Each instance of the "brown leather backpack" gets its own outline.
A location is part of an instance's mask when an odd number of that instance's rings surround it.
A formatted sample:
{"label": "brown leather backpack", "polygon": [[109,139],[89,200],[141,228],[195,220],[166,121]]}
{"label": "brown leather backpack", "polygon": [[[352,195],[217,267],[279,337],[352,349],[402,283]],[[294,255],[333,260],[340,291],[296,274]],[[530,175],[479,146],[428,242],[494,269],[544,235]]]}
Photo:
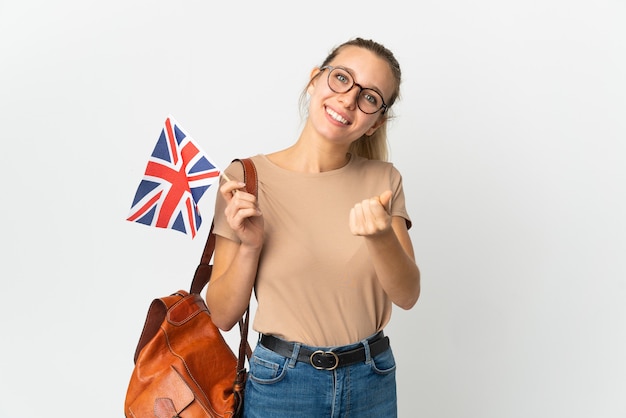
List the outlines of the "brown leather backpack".
{"label": "brown leather backpack", "polygon": [[[241,339],[238,356],[233,353],[220,331],[213,323],[206,304],[200,293],[210,279],[212,267],[210,263],[215,248],[215,237],[212,226],[199,265],[196,270],[189,293],[181,289],[172,295],[152,300],[134,357],[135,364],[128,387],[125,402],[125,416],[136,418],[156,417],[160,418],[239,417],[242,411],[244,389],[247,372],[245,368],[245,358],[250,356],[251,350],[247,340],[249,309],[239,321]],[[239,160],[244,166],[244,180],[247,192],[257,195],[257,182],[255,166],[250,159]]]}

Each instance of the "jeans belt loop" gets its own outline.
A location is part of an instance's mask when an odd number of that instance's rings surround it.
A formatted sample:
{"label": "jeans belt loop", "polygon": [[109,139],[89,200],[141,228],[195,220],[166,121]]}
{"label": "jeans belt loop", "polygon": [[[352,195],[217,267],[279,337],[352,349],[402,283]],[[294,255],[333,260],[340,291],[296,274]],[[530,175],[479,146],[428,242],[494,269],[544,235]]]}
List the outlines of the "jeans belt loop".
{"label": "jeans belt loop", "polygon": [[367,339],[366,339],[361,342],[364,348],[365,352],[365,362],[366,364],[370,364],[372,360],[369,342]]}
{"label": "jeans belt loop", "polygon": [[294,342],[293,350],[288,365],[290,368],[294,368],[298,360],[299,352],[300,354],[301,343],[297,342],[295,344]]}

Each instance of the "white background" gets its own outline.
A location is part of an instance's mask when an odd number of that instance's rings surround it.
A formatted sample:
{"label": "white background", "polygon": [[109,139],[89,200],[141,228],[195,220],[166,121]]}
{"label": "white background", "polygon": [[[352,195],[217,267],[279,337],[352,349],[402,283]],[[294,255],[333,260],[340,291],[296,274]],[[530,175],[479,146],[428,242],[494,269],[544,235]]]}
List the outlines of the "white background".
{"label": "white background", "polygon": [[391,158],[403,174],[413,226],[411,234],[424,279],[421,299],[412,311],[396,310],[388,330],[398,361],[400,416],[437,418],[626,417],[626,203],[626,4],[621,0],[463,1],[459,0],[279,2],[0,0],[0,100],[2,205],[1,294],[0,416],[10,418],[56,416],[121,418],[135,348],[150,300],[188,286],[201,252],[213,211],[214,187],[199,202],[206,222],[197,238],[124,221],[165,117],[171,113],[221,168],[234,158],[277,150],[294,142],[299,131],[298,97],[312,67],[319,64],[333,46],[355,36],[372,37],[394,50],[403,68],[402,98],[390,131]]}

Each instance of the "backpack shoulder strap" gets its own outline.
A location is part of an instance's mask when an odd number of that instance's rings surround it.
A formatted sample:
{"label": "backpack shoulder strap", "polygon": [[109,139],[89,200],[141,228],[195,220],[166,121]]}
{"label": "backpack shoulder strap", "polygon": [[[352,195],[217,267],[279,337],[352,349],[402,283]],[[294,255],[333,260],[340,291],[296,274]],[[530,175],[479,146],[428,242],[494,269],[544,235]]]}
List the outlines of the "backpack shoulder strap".
{"label": "backpack shoulder strap", "polygon": [[[210,231],[201,258],[201,260],[195,271],[190,289],[190,293],[194,293],[199,294],[208,283],[211,277],[212,269],[211,260],[214,252],[216,236],[213,232],[214,224],[212,220]],[[234,159],[233,161],[238,161],[243,165],[244,171],[244,177],[243,182],[246,183],[246,191],[251,194],[258,196],[258,179],[255,165],[249,157],[244,159]]]}

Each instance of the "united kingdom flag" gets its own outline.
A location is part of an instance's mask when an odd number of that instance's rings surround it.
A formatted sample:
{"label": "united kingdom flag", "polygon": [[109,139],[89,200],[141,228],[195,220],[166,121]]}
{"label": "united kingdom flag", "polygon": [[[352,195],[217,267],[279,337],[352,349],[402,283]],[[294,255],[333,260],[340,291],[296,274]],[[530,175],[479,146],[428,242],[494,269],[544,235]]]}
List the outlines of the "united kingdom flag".
{"label": "united kingdom flag", "polygon": [[156,145],[148,162],[145,172],[134,198],[127,220],[161,228],[168,228],[180,231],[194,238],[201,223],[201,217],[197,205],[203,194],[220,175],[220,171],[201,149],[191,136],[187,134],[170,115],[166,120]]}

